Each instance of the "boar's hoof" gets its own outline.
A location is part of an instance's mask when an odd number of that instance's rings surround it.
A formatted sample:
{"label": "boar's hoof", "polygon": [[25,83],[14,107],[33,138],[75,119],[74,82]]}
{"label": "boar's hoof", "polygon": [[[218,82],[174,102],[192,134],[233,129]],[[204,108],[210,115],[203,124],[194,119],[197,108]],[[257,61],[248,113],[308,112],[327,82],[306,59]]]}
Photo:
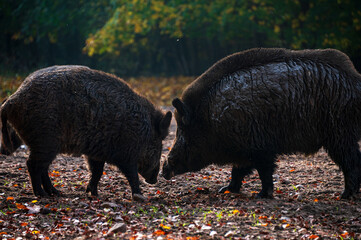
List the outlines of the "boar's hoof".
{"label": "boar's hoof", "polygon": [[356,194],[354,194],[349,191],[346,190],[342,193],[341,198],[342,199],[356,199],[356,195],[355,197]]}
{"label": "boar's hoof", "polygon": [[145,202],[147,200],[142,194],[134,193],[132,196],[133,200],[139,202]]}
{"label": "boar's hoof", "polygon": [[232,189],[232,188],[228,186],[223,186],[225,187],[220,188],[218,192],[221,193],[226,193],[224,192],[229,191],[233,193],[238,193],[241,191],[238,189]]}
{"label": "boar's hoof", "polygon": [[98,197],[97,189],[92,188],[89,184],[86,189],[86,193],[91,197]]}
{"label": "boar's hoof", "polygon": [[262,191],[260,192],[256,195],[256,199],[273,199],[273,194],[271,193],[267,193]]}
{"label": "boar's hoof", "polygon": [[54,186],[50,184],[51,185],[44,184],[44,189],[46,193],[50,196],[60,196],[61,194]]}
{"label": "boar's hoof", "polygon": [[57,191],[54,187],[53,189],[50,190],[52,191],[46,191],[48,195],[53,196],[58,196],[56,197],[61,196],[61,194],[58,190]]}
{"label": "boar's hoof", "polygon": [[40,189],[36,191],[34,191],[34,195],[37,197],[47,197],[50,195],[43,190],[44,189]]}

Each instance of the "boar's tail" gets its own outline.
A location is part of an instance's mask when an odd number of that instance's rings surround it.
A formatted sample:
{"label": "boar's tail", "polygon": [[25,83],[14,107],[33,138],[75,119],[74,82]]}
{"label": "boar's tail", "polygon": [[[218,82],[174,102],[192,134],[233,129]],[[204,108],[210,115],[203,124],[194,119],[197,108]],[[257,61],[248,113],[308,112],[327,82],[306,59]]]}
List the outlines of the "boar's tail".
{"label": "boar's tail", "polygon": [[1,119],[2,127],[1,131],[2,133],[1,140],[1,144],[0,148],[1,154],[10,155],[13,151],[14,153],[12,143],[9,135],[8,128],[7,117],[6,112],[4,108],[2,108],[0,113],[1,115]]}

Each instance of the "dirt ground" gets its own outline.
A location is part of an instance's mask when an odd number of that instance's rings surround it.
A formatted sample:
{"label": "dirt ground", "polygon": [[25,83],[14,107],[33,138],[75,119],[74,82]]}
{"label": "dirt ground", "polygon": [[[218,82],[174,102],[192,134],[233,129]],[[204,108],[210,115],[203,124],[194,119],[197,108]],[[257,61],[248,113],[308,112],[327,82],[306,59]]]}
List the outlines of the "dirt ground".
{"label": "dirt ground", "polygon": [[[225,193],[220,195],[217,190],[227,184],[230,178],[230,166],[210,166],[199,172],[180,175],[169,181],[159,177],[158,184],[150,185],[142,182],[141,187],[148,201],[141,203],[132,201],[130,188],[124,176],[114,168],[107,166],[99,185],[99,199],[91,199],[84,193],[89,178],[84,159],[59,155],[51,166],[50,174],[54,184],[62,193],[62,197],[37,198],[33,195],[26,169],[27,150],[21,148],[12,156],[0,156],[0,238],[5,239],[213,239],[361,239],[361,195],[355,200],[339,200],[344,185],[342,173],[322,150],[314,156],[308,157],[297,155],[279,156],[277,163],[278,167],[274,176],[275,186],[274,199],[270,200],[255,199],[255,195],[260,189],[261,183],[256,172],[246,178],[240,194]],[[175,123],[172,122],[170,134],[164,142],[162,161],[166,158],[175,135]]]}

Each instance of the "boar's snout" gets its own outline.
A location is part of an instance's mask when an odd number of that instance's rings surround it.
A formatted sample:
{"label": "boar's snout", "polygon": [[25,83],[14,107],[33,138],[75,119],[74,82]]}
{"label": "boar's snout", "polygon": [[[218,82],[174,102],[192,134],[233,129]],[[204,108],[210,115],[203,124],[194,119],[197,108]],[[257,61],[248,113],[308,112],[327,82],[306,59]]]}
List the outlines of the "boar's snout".
{"label": "boar's snout", "polygon": [[152,184],[153,184],[157,183],[158,179],[159,168],[158,170],[154,170],[150,173],[150,177],[146,177],[145,179],[147,183]]}
{"label": "boar's snout", "polygon": [[158,180],[159,166],[153,169],[148,169],[144,171],[140,171],[140,173],[144,178],[146,182],[150,184],[154,184],[157,183]]}
{"label": "boar's snout", "polygon": [[141,163],[138,167],[139,174],[140,173],[147,183],[152,184],[153,184],[157,183],[158,179],[158,176],[160,168],[160,160],[156,160],[156,158],[152,158],[154,159],[146,161],[144,160],[142,161],[142,165]]}

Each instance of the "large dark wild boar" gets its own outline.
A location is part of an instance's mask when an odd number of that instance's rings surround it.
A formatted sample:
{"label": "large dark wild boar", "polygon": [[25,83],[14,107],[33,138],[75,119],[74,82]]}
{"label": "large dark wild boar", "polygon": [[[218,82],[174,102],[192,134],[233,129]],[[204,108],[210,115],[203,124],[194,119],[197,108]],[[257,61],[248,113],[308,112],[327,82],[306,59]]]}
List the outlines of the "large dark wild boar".
{"label": "large dark wild boar", "polygon": [[239,192],[244,177],[254,169],[258,171],[262,184],[258,197],[272,197],[273,191],[272,175],[275,167],[275,160],[278,154],[300,153],[311,154],[324,147],[332,159],[341,169],[344,175],[345,188],[341,198],[350,198],[359,191],[361,176],[361,156],[358,144],[361,135],[361,76],[355,69],[349,58],[340,51],[330,49],[294,51],[283,49],[252,49],[231,55],[219,61],[186,88],[180,99],[174,99],[173,104],[176,109],[175,116],[178,125],[176,137],[167,162],[163,166],[164,177],[168,179],[175,175],[199,170],[211,164],[233,164],[231,181],[228,186],[224,187],[219,191]]}
{"label": "large dark wild boar", "polygon": [[170,122],[172,116],[171,112],[164,114],[145,98],[137,94],[122,80],[112,75],[81,66],[55,66],[39,70],[28,76],[17,91],[2,105],[0,110],[2,125],[2,144],[10,153],[15,150],[8,132],[8,123],[12,126],[23,141],[29,147],[30,153],[27,165],[33,189],[35,195],[39,196],[59,194],[52,184],[48,174],[49,166],[58,153],[62,153],[78,155],[85,154],[91,174],[91,179],[86,191],[97,196],[97,185],[102,175],[105,162],[117,166],[126,177],[131,187],[134,199],[140,200],[144,199],[140,191],[138,172],[143,176],[148,183],[155,183],[159,172],[162,141],[167,135]]}

